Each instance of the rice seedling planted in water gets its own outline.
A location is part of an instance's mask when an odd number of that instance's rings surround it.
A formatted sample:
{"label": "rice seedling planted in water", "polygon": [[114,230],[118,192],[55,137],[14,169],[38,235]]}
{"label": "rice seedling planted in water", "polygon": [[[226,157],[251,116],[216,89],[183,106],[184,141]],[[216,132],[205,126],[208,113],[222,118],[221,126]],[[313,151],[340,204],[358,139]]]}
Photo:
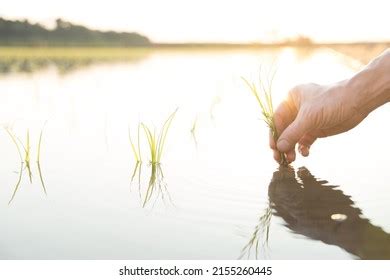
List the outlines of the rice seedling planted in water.
{"label": "rice seedling planted in water", "polygon": [[195,134],[196,129],[198,120],[197,116],[193,122],[190,132],[193,134]]}
{"label": "rice seedling planted in water", "polygon": [[129,136],[129,139],[133,153],[135,159],[137,163],[141,163],[142,161],[140,149],[140,124],[138,124],[137,141],[137,150],[136,148],[133,141],[132,140],[130,131],[130,127],[128,132]]}
{"label": "rice seedling planted in water", "polygon": [[22,140],[19,138],[15,136],[9,131],[8,132],[11,137],[12,139],[13,137],[13,141],[17,147],[19,154],[21,157],[19,146],[18,146],[16,141],[14,140],[17,139],[18,140],[24,151],[24,158],[23,160],[26,166],[28,173],[30,181],[31,184],[32,182],[32,174],[30,161],[31,159],[30,154],[31,149],[30,142],[30,135],[29,130],[27,130],[26,139],[26,145],[23,144]]}
{"label": "rice seedling planted in water", "polygon": [[[132,173],[130,187],[138,173],[138,190],[140,198],[142,202],[142,207],[145,207],[151,201],[153,196],[155,196],[155,203],[160,196],[164,202],[167,197],[171,203],[172,201],[168,192],[166,184],[163,179],[164,177],[160,163],[162,156],[168,132],[174,118],[178,109],[178,107],[174,112],[170,114],[163,124],[158,134],[156,133],[156,129],[152,129],[144,123],[139,123],[138,127],[137,144],[132,140],[129,127],[129,139],[134,157],[136,161],[136,164]],[[141,169],[142,165],[140,144],[141,144],[140,134],[141,126],[145,134],[150,153],[150,160],[151,174],[149,180],[148,187],[145,194],[145,196],[142,200],[141,187]]]}
{"label": "rice seedling planted in water", "polygon": [[154,128],[153,132],[148,126],[143,123],[141,124],[144,130],[147,139],[150,152],[150,163],[153,164],[159,164],[160,162],[164,147],[169,128],[173,120],[178,109],[178,107],[167,119],[164,123],[159,134],[157,135],[156,136],[156,131]]}
{"label": "rice seedling planted in water", "polygon": [[[21,165],[19,173],[18,180],[15,186],[14,191],[10,200],[9,205],[13,200],[18,190],[22,179],[23,167],[27,170],[29,178],[30,184],[32,181],[33,173],[32,175],[31,156],[30,133],[27,129],[26,137],[26,141],[25,143],[13,133],[11,129],[5,128],[6,132],[10,137],[18,152],[21,163]],[[40,158],[41,148],[43,133],[43,127],[39,137],[37,148],[37,160],[36,160],[40,181],[43,188],[44,193],[47,194],[46,189],[44,182],[40,164]],[[22,154],[22,150],[24,151],[24,155]]]}
{"label": "rice seedling planted in water", "polygon": [[[42,141],[43,131],[44,128],[43,127],[40,133],[38,144],[37,153],[37,159],[36,164],[37,162],[38,171],[41,183],[45,194],[47,194],[46,188],[45,185],[43,178],[42,173],[40,162],[41,145]],[[46,125],[46,124],[47,123],[43,124]]]}
{"label": "rice seedling planted in water", "polygon": [[[261,78],[259,82],[261,87],[258,89],[255,84],[250,82],[246,79],[242,77],[243,80],[247,85],[250,89],[252,93],[255,97],[260,107],[263,119],[269,128],[272,134],[272,136],[276,144],[279,137],[275,124],[274,119],[274,110],[272,98],[272,82],[274,75],[269,79],[266,86]],[[288,164],[286,157],[284,153],[280,152],[280,164],[284,166]]]}

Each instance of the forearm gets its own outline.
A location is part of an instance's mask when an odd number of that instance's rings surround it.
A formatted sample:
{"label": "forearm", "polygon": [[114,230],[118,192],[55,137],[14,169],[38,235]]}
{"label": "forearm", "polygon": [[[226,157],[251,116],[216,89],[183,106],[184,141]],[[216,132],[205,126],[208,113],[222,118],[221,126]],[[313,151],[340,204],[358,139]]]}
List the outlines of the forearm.
{"label": "forearm", "polygon": [[346,85],[348,97],[353,103],[356,110],[364,114],[368,114],[376,108],[390,101],[390,49],[388,49],[378,57],[372,61],[361,71],[347,81]]}

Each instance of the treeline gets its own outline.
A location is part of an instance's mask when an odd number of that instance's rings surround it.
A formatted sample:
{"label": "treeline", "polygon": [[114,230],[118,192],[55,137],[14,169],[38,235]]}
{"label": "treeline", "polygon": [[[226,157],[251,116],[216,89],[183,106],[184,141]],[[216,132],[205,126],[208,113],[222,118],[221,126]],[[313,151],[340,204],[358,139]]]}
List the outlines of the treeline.
{"label": "treeline", "polygon": [[146,37],[137,33],[106,31],[92,30],[84,26],[76,25],[61,19],[56,19],[56,24],[54,29],[49,29],[39,24],[31,24],[28,20],[18,21],[13,21],[0,18],[0,45],[7,46],[96,46],[119,47],[142,46],[147,46],[151,44],[150,40]]}

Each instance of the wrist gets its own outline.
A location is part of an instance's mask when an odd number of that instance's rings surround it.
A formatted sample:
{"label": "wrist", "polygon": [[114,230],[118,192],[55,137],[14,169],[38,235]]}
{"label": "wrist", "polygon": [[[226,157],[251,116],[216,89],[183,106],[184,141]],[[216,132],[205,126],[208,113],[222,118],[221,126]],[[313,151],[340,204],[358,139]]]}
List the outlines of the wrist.
{"label": "wrist", "polygon": [[348,97],[352,102],[354,108],[357,112],[365,114],[369,113],[378,107],[390,101],[390,50],[386,50],[382,55],[375,59],[362,70],[350,79],[346,81],[345,86]]}

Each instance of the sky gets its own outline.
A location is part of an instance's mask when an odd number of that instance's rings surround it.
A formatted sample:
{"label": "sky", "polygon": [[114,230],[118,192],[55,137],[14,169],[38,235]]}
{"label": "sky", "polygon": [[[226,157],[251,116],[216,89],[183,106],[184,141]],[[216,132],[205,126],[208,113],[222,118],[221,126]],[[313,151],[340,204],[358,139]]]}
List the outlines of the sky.
{"label": "sky", "polygon": [[112,0],[108,1],[72,0],[55,1],[51,0],[3,0],[0,6],[0,16],[10,19],[19,19],[26,18],[32,22],[39,22],[48,25],[53,24],[55,18],[60,18],[95,29],[125,31],[135,31],[147,36],[154,42],[246,42],[276,41],[287,37],[291,38],[300,35],[311,37],[315,42],[325,42],[380,41],[385,40],[390,41],[390,0],[357,0],[353,1],[333,0],[224,0]]}

